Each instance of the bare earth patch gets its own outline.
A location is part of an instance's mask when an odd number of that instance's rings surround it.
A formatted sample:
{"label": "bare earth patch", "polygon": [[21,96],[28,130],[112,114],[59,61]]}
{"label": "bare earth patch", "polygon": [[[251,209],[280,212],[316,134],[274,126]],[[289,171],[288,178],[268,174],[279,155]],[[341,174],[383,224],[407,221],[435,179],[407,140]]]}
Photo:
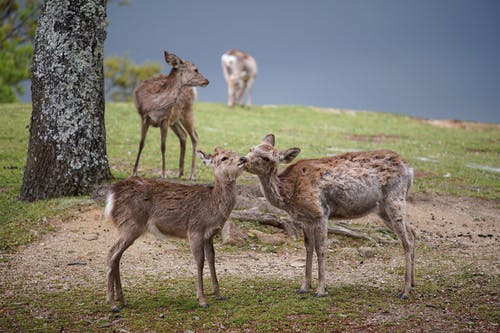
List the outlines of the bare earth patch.
{"label": "bare earth patch", "polygon": [[[418,283],[413,297],[419,297],[419,286],[440,277],[462,273],[461,269],[467,264],[475,273],[497,279],[500,267],[500,200],[494,201],[419,193],[410,195],[408,206],[408,218],[418,235],[416,265]],[[103,300],[106,286],[106,254],[116,238],[115,228],[108,222],[101,219],[103,209],[95,204],[75,211],[64,221],[59,218],[50,219],[49,223],[55,227],[56,231],[45,235],[37,242],[19,249],[16,253],[3,256],[0,266],[3,296],[14,296],[19,292],[33,293],[39,291],[61,291],[87,286],[102,290]],[[327,282],[328,286],[364,284],[377,288],[394,290],[395,296],[401,286],[404,260],[400,243],[373,244],[363,241],[363,245],[345,238],[330,244],[327,267]],[[240,248],[220,245],[220,240],[216,242],[216,266],[222,286],[226,276],[250,278],[264,276],[285,278],[297,286],[304,273],[305,251],[300,239],[297,243],[290,240],[285,245],[277,247],[273,253],[251,246]],[[141,284],[148,280],[181,277],[195,277],[196,270],[185,240],[158,240],[149,235],[139,239],[125,253],[122,260],[122,277],[126,294],[134,284]],[[398,320],[398,316],[408,316],[410,312],[415,311],[432,321],[433,330],[447,329],[453,320],[452,315],[430,305],[423,308],[409,306],[377,313],[366,319],[366,325]],[[349,222],[352,226],[365,230],[377,230],[384,226],[376,216],[369,216]],[[490,331],[498,328],[498,323],[485,323],[471,315],[473,326],[480,331]],[[373,255],[361,256],[359,246],[373,248]],[[488,297],[495,307],[499,308],[499,298],[497,293]],[[270,227],[267,232],[283,232]]]}
{"label": "bare earth patch", "polygon": [[422,121],[436,127],[447,128],[452,128],[475,129],[483,129],[487,128],[492,129],[500,129],[500,124],[488,123],[475,122],[449,119],[443,119],[439,120],[433,119],[424,119]]}

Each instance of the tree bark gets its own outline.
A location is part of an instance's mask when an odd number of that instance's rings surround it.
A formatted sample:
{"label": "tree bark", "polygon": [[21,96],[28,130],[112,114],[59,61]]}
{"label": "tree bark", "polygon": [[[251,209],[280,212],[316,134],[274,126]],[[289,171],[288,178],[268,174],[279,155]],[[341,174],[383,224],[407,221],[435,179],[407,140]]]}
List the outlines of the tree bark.
{"label": "tree bark", "polygon": [[104,107],[103,46],[105,36],[106,0],[47,0],[44,4],[36,33],[34,45],[35,49],[32,70],[32,103],[33,107],[30,129],[30,137],[27,160],[20,197],[24,200],[31,201],[68,195],[89,194],[95,186],[111,177],[106,150],[106,137],[104,121]]}

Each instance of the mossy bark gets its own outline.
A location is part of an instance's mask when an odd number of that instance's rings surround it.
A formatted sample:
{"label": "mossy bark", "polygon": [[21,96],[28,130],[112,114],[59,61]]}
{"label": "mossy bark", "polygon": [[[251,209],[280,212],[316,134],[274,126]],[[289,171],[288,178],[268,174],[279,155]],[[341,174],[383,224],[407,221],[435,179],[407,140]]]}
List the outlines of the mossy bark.
{"label": "mossy bark", "polygon": [[44,4],[39,22],[34,44],[34,54],[32,70],[32,99],[33,109],[31,119],[29,148],[20,199],[30,201],[61,196],[87,194],[91,192],[95,186],[111,177],[106,151],[106,137],[104,121],[104,108],[103,45],[105,37],[106,0],[47,0]]}

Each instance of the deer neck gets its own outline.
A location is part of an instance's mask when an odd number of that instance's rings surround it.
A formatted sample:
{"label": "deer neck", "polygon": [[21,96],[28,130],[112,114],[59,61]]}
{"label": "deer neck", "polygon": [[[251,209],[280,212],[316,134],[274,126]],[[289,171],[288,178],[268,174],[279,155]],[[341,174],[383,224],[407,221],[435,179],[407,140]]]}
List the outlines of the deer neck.
{"label": "deer neck", "polygon": [[172,97],[174,101],[173,103],[175,104],[181,95],[182,90],[185,85],[183,84],[181,80],[179,71],[175,69],[172,69],[168,76],[169,84],[171,91],[173,91]]}
{"label": "deer neck", "polygon": [[285,205],[284,199],[280,191],[281,186],[281,182],[276,173],[272,173],[267,175],[258,175],[261,185],[261,190],[268,201],[274,206],[279,208],[284,209]]}
{"label": "deer neck", "polygon": [[223,223],[227,220],[236,203],[237,192],[236,185],[236,180],[230,181],[222,181],[216,179],[213,190],[213,203],[216,209],[224,218]]}

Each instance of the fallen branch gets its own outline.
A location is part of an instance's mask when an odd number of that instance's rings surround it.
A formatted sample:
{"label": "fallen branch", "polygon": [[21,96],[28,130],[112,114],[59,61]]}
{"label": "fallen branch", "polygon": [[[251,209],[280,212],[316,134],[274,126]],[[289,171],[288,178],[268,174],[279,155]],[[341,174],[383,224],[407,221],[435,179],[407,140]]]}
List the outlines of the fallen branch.
{"label": "fallen branch", "polygon": [[231,214],[229,218],[242,221],[256,221],[262,224],[272,226],[283,229],[288,235],[291,239],[296,240],[298,237],[297,229],[294,222],[289,219],[282,217],[269,213],[263,213],[256,210],[258,209],[251,209],[243,211],[234,210]]}
{"label": "fallen branch", "polygon": [[[247,210],[234,210],[231,214],[229,218],[242,221],[256,221],[265,225],[269,225],[280,228],[286,231],[286,232],[291,239],[296,240],[298,237],[297,229],[301,229],[301,225],[285,217],[278,216],[274,214],[259,211],[256,209],[251,209]],[[358,239],[364,239],[373,242],[386,242],[386,240],[380,239],[375,239],[367,234],[338,225],[328,226],[328,233],[346,236]]]}

